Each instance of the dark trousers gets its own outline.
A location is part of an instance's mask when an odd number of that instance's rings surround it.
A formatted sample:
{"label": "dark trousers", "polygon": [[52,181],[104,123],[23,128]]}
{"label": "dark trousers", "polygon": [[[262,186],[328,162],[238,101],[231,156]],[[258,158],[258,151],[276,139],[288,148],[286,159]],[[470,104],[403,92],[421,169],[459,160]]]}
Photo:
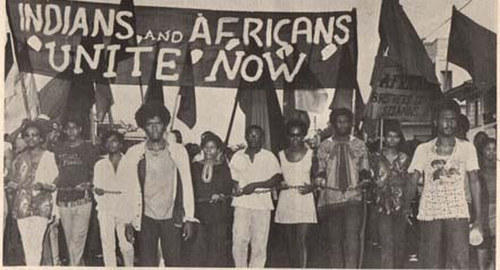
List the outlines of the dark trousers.
{"label": "dark trousers", "polygon": [[181,229],[174,226],[174,219],[160,220],[155,220],[143,215],[142,221],[141,230],[138,234],[138,253],[140,266],[159,266],[158,240],[160,240],[163,258],[165,262],[165,266],[180,266],[181,234]]}
{"label": "dark trousers", "polygon": [[187,266],[194,267],[228,267],[230,255],[228,251],[229,236],[227,227],[230,226],[226,223],[210,223],[208,224],[196,224],[196,233],[194,238],[187,242],[187,247],[188,251],[186,255]]}
{"label": "dark trousers", "polygon": [[[422,268],[443,268],[447,265],[455,269],[469,269],[469,234],[468,219],[442,219],[444,220],[424,221],[420,221],[421,241],[420,245],[419,258]],[[442,258],[446,258],[451,261],[447,263]],[[446,254],[442,254],[444,250]]]}
{"label": "dark trousers", "polygon": [[356,268],[360,249],[360,233],[363,216],[362,203],[350,203],[347,204],[336,206],[325,211],[321,216],[320,224],[321,228],[319,233],[324,236],[326,241],[326,251],[329,255],[328,257],[329,265],[326,267],[333,268]]}
{"label": "dark trousers", "polygon": [[378,217],[378,227],[381,252],[381,264],[380,268],[384,269],[391,268],[402,268],[405,266],[406,254],[406,240],[405,238],[407,225],[405,217],[401,215],[386,215],[380,214]]}

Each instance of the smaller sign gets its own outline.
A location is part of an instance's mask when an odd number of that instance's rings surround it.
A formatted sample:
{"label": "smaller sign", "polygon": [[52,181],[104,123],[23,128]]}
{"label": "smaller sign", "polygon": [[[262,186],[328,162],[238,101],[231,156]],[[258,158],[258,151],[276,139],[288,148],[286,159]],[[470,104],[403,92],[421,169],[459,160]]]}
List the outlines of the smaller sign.
{"label": "smaller sign", "polygon": [[387,119],[397,119],[403,122],[407,121],[410,122],[427,121],[431,119],[431,107],[433,103],[431,93],[428,91],[407,90],[401,89],[380,87],[376,89],[372,95],[370,100],[372,107],[372,118],[378,119],[382,118]]}

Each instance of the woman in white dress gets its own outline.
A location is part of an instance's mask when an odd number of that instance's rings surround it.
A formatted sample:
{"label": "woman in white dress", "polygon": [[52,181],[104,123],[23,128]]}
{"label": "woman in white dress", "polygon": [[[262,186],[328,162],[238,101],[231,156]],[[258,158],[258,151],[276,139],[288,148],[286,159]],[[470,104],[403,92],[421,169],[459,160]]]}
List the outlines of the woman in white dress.
{"label": "woman in white dress", "polygon": [[288,256],[290,264],[289,267],[298,267],[305,268],[307,265],[307,244],[306,239],[310,224],[317,223],[316,211],[315,209],[313,193],[314,188],[311,184],[311,174],[313,151],[305,145],[304,138],[307,133],[307,128],[306,124],[298,120],[290,120],[286,126],[287,135],[289,142],[289,146],[285,150],[280,152],[279,155],[284,180],[282,183],[283,189],[280,193],[275,218],[276,223],[283,224],[284,231],[287,241]]}

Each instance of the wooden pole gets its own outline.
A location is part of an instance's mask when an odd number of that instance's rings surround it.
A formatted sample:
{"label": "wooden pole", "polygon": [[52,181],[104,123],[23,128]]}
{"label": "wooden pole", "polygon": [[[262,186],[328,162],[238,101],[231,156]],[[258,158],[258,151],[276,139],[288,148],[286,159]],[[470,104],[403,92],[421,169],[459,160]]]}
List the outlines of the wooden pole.
{"label": "wooden pole", "polygon": [[170,126],[169,131],[172,131],[174,126],[175,120],[177,117],[177,112],[180,101],[181,96],[180,95],[180,86],[179,88],[179,92],[177,94],[174,106],[174,108],[172,116],[172,121]]}
{"label": "wooden pole", "polygon": [[235,98],[235,99],[232,111],[230,120],[228,129],[226,135],[225,141],[224,142],[226,147],[227,147],[232,129],[234,122],[236,111],[238,103],[238,95],[240,94],[237,94]]}
{"label": "wooden pole", "polygon": [[142,79],[143,78],[139,77],[139,84],[140,94],[141,100],[141,104],[144,104],[145,102],[143,87]]}
{"label": "wooden pole", "polygon": [[380,138],[379,151],[382,151],[383,145],[383,140],[384,124],[384,120],[382,117],[380,120]]}

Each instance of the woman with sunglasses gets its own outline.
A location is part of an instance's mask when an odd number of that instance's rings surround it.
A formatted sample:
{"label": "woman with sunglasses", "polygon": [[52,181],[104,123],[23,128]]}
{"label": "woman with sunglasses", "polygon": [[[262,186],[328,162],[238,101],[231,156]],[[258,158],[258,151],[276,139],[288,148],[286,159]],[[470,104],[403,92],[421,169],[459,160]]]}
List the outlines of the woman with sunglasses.
{"label": "woman with sunglasses", "polygon": [[283,224],[287,244],[289,261],[290,263],[289,267],[298,267],[305,268],[307,265],[307,244],[306,239],[310,224],[317,223],[316,211],[312,192],[314,188],[311,184],[311,174],[313,151],[306,146],[304,139],[307,133],[307,128],[306,124],[299,120],[291,119],[286,125],[286,132],[289,144],[289,147],[279,153],[279,157],[284,180],[281,185],[283,189],[280,193],[274,222]]}
{"label": "woman with sunglasses", "polygon": [[53,154],[42,147],[45,136],[41,127],[35,122],[30,122],[25,125],[22,131],[22,137],[27,147],[14,159],[12,166],[11,174],[6,188],[14,194],[13,204],[11,212],[13,217],[17,222],[20,233],[24,251],[26,265],[31,266],[40,265],[42,255],[43,239],[48,225],[51,218],[56,218],[58,211],[54,205],[56,193],[56,188],[54,182],[57,176],[58,172]]}

